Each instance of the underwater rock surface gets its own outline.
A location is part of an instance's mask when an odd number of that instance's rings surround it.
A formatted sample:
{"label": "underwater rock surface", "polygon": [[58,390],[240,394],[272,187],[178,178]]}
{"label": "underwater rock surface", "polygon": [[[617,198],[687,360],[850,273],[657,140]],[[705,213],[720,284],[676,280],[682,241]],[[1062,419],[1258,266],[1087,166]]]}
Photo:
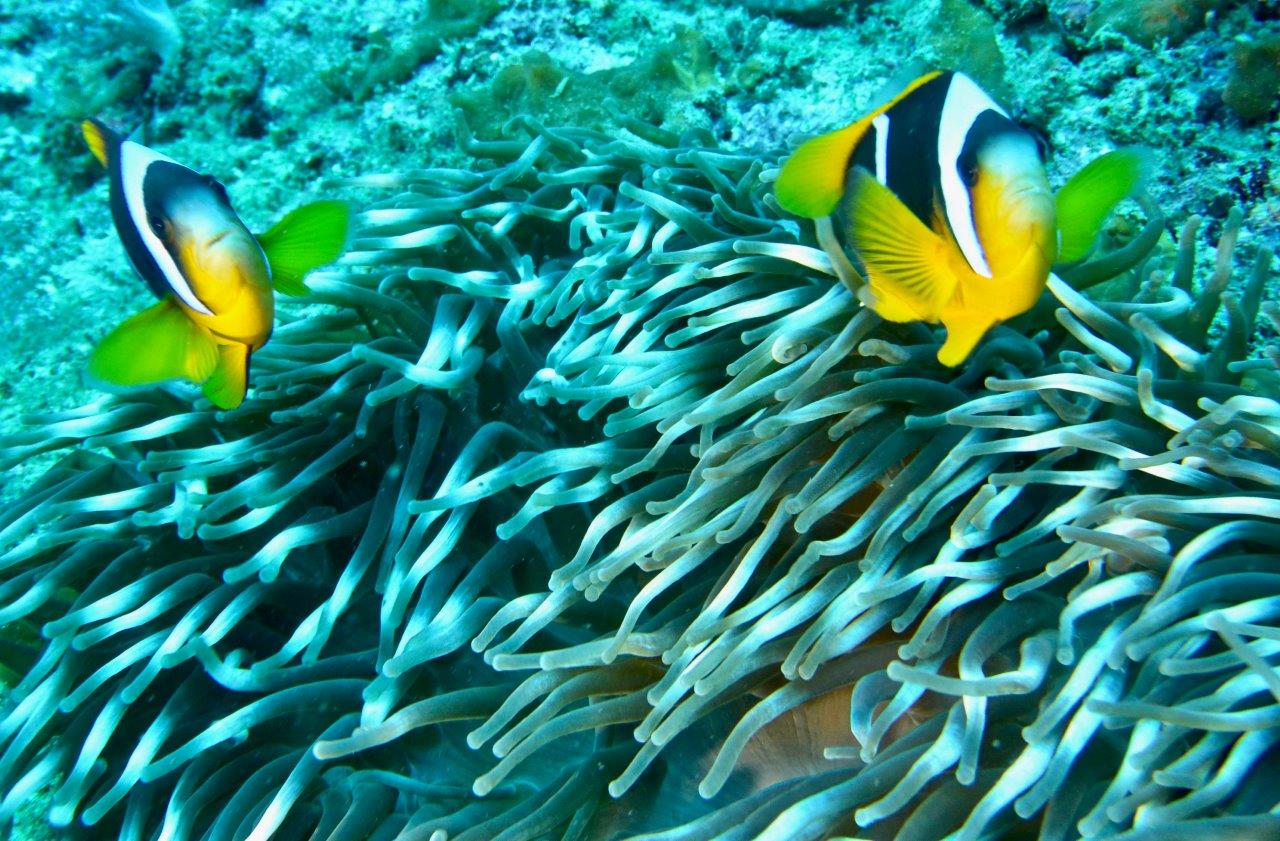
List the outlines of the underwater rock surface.
{"label": "underwater rock surface", "polygon": [[[1275,836],[1280,512],[1280,407],[1276,403],[1276,105],[1266,49],[1274,15],[1268,3],[1133,4],[1203,9],[1167,32],[1102,2],[653,3],[639,0],[422,4],[421,26],[395,31],[396,4],[173,1],[131,3],[100,17],[78,2],[0,11],[0,210],[12,235],[2,251],[10,340],[0,351],[0,766],[0,813],[14,832],[53,838],[50,824],[89,837],[599,837],[976,837],[1020,830],[1046,837]],[[790,140],[847,122],[895,74],[942,57],[983,78],[1047,136],[1064,173],[1112,145],[1143,142],[1158,153],[1153,199],[1115,219],[1099,257],[1054,283],[1037,310],[995,332],[959,372],[932,362],[939,336],[922,326],[887,325],[859,306],[821,232],[776,211],[768,179]],[[141,300],[105,214],[105,192],[74,125],[87,110],[140,130],[159,149],[223,177],[245,218],[264,220],[315,195],[346,194],[362,208],[360,235],[346,263],[317,279],[311,304],[286,308],[242,410],[220,415],[180,386],[106,397],[79,380],[90,346]],[[476,130],[455,142],[455,106]]]}

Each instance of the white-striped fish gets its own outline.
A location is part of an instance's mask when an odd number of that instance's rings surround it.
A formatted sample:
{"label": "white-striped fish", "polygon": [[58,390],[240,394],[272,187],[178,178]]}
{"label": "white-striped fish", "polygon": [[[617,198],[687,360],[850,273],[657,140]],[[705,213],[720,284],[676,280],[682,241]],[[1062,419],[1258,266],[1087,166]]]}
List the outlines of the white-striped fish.
{"label": "white-striped fish", "polygon": [[1029,310],[1043,290],[1052,265],[1083,259],[1115,205],[1138,186],[1147,160],[1143,152],[1125,148],[1101,157],[1079,172],[1056,196],[1050,190],[1039,143],[968,76],[943,70],[918,77],[893,98],[849,126],[806,142],[785,162],[774,189],[781,206],[798,215],[815,218],[837,213],[844,237],[867,273],[872,308],[889,321],[943,323],[948,335],[937,357],[951,367],[964,361],[991,326]]}
{"label": "white-striped fish", "polygon": [[222,409],[238,407],[246,393],[251,353],[261,348],[272,334],[275,290],[289,295],[306,295],[305,274],[338,258],[346,243],[350,213],[344,202],[318,201],[291,212],[265,234],[253,236],[235,212],[224,187],[217,180],[182,165],[148,147],[120,136],[95,119],[82,122],[83,136],[92,153],[108,171],[111,214],[131,264],[161,302],[123,322],[95,348],[89,371],[101,380],[120,385],[137,385],[181,377],[201,385],[208,399]]}

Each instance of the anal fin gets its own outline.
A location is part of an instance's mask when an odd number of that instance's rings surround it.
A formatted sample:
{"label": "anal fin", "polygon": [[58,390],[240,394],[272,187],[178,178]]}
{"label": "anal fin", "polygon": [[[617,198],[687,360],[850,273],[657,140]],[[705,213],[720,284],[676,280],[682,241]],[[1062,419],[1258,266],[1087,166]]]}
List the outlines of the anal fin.
{"label": "anal fin", "polygon": [[949,367],[955,367],[965,361],[986,333],[999,321],[983,313],[973,312],[953,313],[949,312],[943,316],[942,320],[947,332],[946,340],[937,353],[938,361]]}
{"label": "anal fin", "polygon": [[226,410],[238,407],[246,396],[250,356],[249,348],[245,345],[237,343],[219,345],[217,366],[210,377],[204,382],[203,393],[218,408]]}

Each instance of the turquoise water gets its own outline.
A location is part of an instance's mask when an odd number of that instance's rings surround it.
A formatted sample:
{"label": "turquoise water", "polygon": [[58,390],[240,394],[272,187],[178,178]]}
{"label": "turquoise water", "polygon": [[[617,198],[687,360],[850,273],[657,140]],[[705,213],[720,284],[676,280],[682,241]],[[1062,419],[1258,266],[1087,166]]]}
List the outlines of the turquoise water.
{"label": "turquoise water", "polygon": [[[0,351],[0,835],[29,838],[873,838],[1276,837],[1280,692],[1280,418],[1275,264],[1280,15],[1274,3],[1027,0],[908,2],[260,2],[134,0],[107,4],[11,4],[0,9],[0,103],[9,340]],[[954,320],[887,320],[873,258],[839,210],[834,226],[787,213],[774,195],[781,164],[804,139],[848,125],[922,72],[940,66],[965,72],[1044,145],[1051,190],[1109,150],[1142,146],[1152,163],[1142,187],[1114,208],[1084,261],[1058,267],[1029,311],[1003,318],[956,368],[936,359]],[[244,404],[220,411],[186,381],[123,389],[84,376],[97,342],[154,300],[131,270],[108,211],[108,180],[79,135],[86,115],[222,182],[250,232],[313,200],[344,199],[355,216],[346,255],[308,276],[308,297],[275,296],[275,334],[254,352]]]}

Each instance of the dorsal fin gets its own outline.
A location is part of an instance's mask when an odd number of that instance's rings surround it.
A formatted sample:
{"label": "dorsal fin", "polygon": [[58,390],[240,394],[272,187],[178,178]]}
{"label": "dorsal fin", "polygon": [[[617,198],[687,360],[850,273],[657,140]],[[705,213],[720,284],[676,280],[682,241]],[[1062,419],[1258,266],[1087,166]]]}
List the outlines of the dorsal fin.
{"label": "dorsal fin", "polygon": [[92,118],[82,120],[81,127],[83,137],[90,151],[103,167],[108,167],[110,150],[119,144],[119,136],[99,120]]}

